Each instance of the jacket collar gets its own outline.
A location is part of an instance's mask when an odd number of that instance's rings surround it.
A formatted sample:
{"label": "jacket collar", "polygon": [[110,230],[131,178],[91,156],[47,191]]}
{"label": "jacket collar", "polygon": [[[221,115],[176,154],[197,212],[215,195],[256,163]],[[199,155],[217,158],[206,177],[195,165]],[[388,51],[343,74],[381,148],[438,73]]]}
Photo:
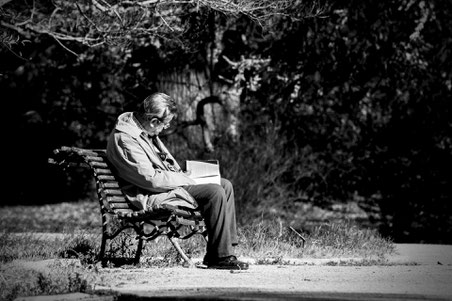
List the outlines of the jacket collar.
{"label": "jacket collar", "polygon": [[123,132],[131,136],[136,139],[140,136],[146,137],[148,135],[147,132],[142,129],[137,123],[136,118],[134,118],[133,114],[135,113],[131,112],[126,112],[122,114],[118,117],[118,119],[115,128],[118,131]]}

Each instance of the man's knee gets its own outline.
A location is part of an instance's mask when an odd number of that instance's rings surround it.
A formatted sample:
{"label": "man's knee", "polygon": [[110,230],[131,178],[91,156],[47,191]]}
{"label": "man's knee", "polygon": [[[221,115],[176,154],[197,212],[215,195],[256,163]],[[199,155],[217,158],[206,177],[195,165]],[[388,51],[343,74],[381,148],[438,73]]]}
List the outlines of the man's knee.
{"label": "man's knee", "polygon": [[221,180],[221,184],[226,193],[227,194],[228,194],[233,191],[233,187],[232,183],[227,179],[223,178]]}
{"label": "man's knee", "polygon": [[225,196],[225,190],[222,186],[215,184],[207,184],[209,185],[205,185],[206,192],[210,197],[210,199],[223,199]]}

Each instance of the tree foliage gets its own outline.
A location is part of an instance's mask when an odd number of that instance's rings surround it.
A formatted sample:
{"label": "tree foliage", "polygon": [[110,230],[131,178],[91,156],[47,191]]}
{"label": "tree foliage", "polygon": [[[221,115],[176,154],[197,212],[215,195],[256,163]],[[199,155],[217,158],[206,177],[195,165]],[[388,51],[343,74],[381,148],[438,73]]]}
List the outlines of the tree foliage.
{"label": "tree foliage", "polygon": [[[270,120],[288,140],[286,151],[296,154],[309,153],[311,160],[293,158],[294,171],[285,174],[280,180],[290,184],[293,191],[303,191],[302,199],[321,203],[330,200],[362,200],[368,203],[376,202],[380,205],[387,227],[384,231],[392,234],[399,242],[417,236],[440,240],[450,231],[451,213],[449,186],[450,182],[446,180],[451,161],[451,105],[450,20],[445,16],[452,11],[451,3],[420,1],[383,2],[375,1],[353,1],[346,4],[335,3],[328,18],[308,20],[302,23],[287,21],[280,39],[272,42],[267,53],[272,59],[271,69],[263,80],[263,86],[255,97],[255,109],[266,109]],[[304,173],[298,168],[304,165]]]}
{"label": "tree foliage", "polygon": [[[316,18],[304,18],[317,9],[297,1],[289,2],[300,5],[272,8],[273,14],[266,14],[265,10],[229,11],[222,4],[235,5],[249,3],[237,1],[187,1],[176,8],[176,1],[144,1],[150,6],[147,13],[158,12],[134,29],[132,20],[120,28],[121,20],[130,20],[144,12],[140,2],[96,2],[109,11],[103,11],[92,2],[75,2],[71,9],[76,17],[65,20],[62,16],[71,16],[62,8],[53,15],[60,23],[49,23],[52,13],[61,2],[46,5],[25,6],[27,2],[15,0],[1,4],[3,37],[14,37],[3,44],[14,50],[2,53],[2,72],[0,85],[8,111],[20,124],[18,131],[7,135],[7,141],[14,146],[12,180],[11,200],[30,199],[36,191],[60,186],[36,180],[32,190],[24,191],[20,182],[24,170],[32,170],[31,177],[38,180],[51,148],[64,144],[101,148],[118,113],[131,107],[154,88],[161,71],[170,69],[183,70],[184,66],[205,67],[212,45],[225,30],[233,29],[244,43],[240,48],[231,47],[231,57],[237,58],[244,77],[240,113],[243,136],[238,145],[231,144],[221,136],[215,141],[219,147],[216,153],[226,168],[225,175],[236,181],[240,208],[296,219],[301,203],[311,203],[326,207],[338,202],[355,202],[364,208],[379,207],[383,223],[382,232],[398,241],[451,242],[452,214],[449,171],[452,162],[451,119],[452,62],[451,57],[451,3],[416,0],[388,1],[337,1]],[[181,159],[205,154],[196,145],[181,144],[182,138],[176,135],[167,138]],[[94,39],[92,44],[81,39],[65,40],[48,32],[74,37]],[[156,30],[145,33],[140,27]]]}

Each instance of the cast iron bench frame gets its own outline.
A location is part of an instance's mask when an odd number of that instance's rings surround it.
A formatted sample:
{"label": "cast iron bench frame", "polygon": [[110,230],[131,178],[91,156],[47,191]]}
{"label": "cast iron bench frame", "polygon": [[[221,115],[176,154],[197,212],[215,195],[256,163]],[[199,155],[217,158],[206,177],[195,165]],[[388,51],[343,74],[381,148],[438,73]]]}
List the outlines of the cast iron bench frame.
{"label": "cast iron bench frame", "polygon": [[[107,262],[105,256],[107,241],[113,239],[126,229],[133,228],[137,236],[138,243],[133,264],[139,263],[144,241],[154,240],[161,236],[166,236],[190,268],[195,265],[178,244],[178,239],[186,240],[196,234],[201,234],[207,242],[207,233],[204,220],[199,211],[184,207],[166,206],[161,210],[152,212],[138,211],[130,204],[120,188],[118,180],[111,169],[104,149],[89,149],[63,146],[54,150],[54,157],[49,159],[49,163],[55,164],[66,170],[70,167],[79,166],[89,167],[92,171],[96,183],[98,200],[100,205],[102,221],[102,240],[98,260],[105,266]],[[153,230],[146,234],[145,224],[151,225]]]}

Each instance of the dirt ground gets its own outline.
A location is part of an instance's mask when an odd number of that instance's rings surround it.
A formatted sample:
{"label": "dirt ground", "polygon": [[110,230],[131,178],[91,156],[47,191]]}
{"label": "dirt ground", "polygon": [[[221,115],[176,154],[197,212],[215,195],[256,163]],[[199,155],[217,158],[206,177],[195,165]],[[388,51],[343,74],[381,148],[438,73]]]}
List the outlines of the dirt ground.
{"label": "dirt ground", "polygon": [[[212,270],[207,269],[178,267],[164,268],[101,269],[102,284],[94,286],[94,294],[75,294],[21,298],[16,300],[113,300],[111,296],[115,294],[115,300],[288,300],[452,300],[452,245],[443,245],[396,244],[398,253],[388,258],[386,265],[366,265],[359,259],[330,259],[316,260],[310,259],[294,261],[295,265],[251,265],[249,270],[244,271]],[[50,261],[19,264],[37,269],[49,268]]]}

